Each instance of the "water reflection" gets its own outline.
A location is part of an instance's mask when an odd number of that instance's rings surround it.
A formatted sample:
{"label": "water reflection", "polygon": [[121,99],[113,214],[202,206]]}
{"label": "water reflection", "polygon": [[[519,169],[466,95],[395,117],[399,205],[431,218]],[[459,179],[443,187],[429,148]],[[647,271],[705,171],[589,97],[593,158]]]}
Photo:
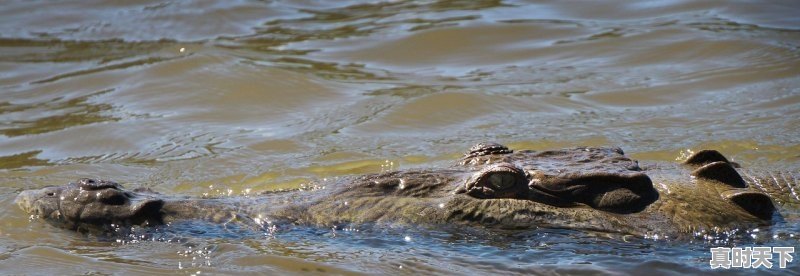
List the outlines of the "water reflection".
{"label": "water reflection", "polygon": [[93,97],[111,92],[110,89],[71,99],[55,98],[42,103],[22,104],[0,103],[0,118],[4,119],[3,125],[0,129],[0,134],[10,137],[46,133],[60,130],[72,127],[102,122],[118,121],[110,111],[114,108],[108,104],[93,104],[87,101]]}
{"label": "water reflection", "polygon": [[7,156],[0,156],[0,164],[2,169],[12,169],[24,167],[35,166],[42,166],[51,165],[48,161],[35,158],[35,157],[42,152],[39,150]]}

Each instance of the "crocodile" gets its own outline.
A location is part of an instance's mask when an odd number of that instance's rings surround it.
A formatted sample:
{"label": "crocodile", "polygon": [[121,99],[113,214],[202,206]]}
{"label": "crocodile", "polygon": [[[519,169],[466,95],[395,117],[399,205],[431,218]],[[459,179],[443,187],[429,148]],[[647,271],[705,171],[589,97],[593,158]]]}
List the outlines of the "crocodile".
{"label": "crocodile", "polygon": [[369,223],[388,224],[464,225],[480,227],[511,229],[560,228],[619,233],[640,236],[656,234],[677,236],[705,231],[722,231],[768,226],[784,219],[783,210],[797,210],[800,205],[798,175],[790,172],[759,173],[743,169],[716,150],[699,150],[681,163],[641,164],[616,147],[582,147],[544,151],[522,150],[514,151],[500,144],[484,142],[476,145],[451,166],[439,169],[414,169],[370,174],[314,183],[317,188],[267,192],[256,196],[208,198],[167,196],[144,189],[129,190],[112,181],[85,178],[66,185],[23,191],[14,200],[24,211],[61,227],[71,229],[86,229],[116,225],[162,225],[181,220],[204,220],[223,223],[238,222],[263,227],[287,223],[329,227],[365,225]]}

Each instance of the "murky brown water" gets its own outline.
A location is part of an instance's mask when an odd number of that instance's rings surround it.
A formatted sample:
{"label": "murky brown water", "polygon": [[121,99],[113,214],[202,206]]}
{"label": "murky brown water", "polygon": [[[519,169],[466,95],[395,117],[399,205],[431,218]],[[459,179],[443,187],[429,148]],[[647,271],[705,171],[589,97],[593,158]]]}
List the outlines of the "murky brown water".
{"label": "murky brown water", "polygon": [[708,245],[676,246],[647,241],[614,242],[582,233],[545,231],[516,239],[456,237],[433,233],[332,233],[324,229],[308,229],[281,236],[242,239],[194,238],[180,242],[108,242],[63,231],[29,219],[12,202],[18,190],[65,183],[80,177],[100,177],[172,194],[238,193],[298,186],[312,179],[404,168],[444,165],[477,141],[494,140],[518,148],[544,149],[582,145],[617,145],[641,160],[671,161],[688,149],[717,148],[740,163],[757,167],[800,169],[800,3],[793,1],[657,1],[635,2],[401,1],[96,1],[65,2],[3,1],[0,5],[0,231],[0,274],[83,274],[300,273],[309,272],[330,273],[577,273],[658,271],[695,272],[707,270]]}

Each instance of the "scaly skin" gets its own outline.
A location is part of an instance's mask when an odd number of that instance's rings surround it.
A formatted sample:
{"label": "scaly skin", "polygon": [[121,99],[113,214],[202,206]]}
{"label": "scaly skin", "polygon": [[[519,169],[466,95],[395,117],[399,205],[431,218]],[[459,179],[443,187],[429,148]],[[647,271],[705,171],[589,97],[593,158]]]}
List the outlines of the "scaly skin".
{"label": "scaly skin", "polygon": [[683,164],[654,164],[643,168],[617,148],[580,148],[540,152],[528,151],[513,152],[500,144],[480,143],[474,147],[454,166],[444,169],[398,171],[344,179],[333,183],[317,183],[327,187],[311,191],[275,192],[247,198],[194,199],[169,197],[147,191],[127,191],[114,182],[85,179],[68,185],[21,192],[16,201],[23,210],[70,229],[140,224],[153,225],[183,219],[199,219],[221,222],[235,221],[261,226],[267,223],[291,223],[323,226],[386,223],[466,225],[517,229],[542,227],[582,229],[638,235],[657,234],[676,236],[703,230],[713,231],[769,225],[782,217],[781,212],[798,208],[800,188],[795,173],[758,174],[740,170],[716,151],[700,151]]}

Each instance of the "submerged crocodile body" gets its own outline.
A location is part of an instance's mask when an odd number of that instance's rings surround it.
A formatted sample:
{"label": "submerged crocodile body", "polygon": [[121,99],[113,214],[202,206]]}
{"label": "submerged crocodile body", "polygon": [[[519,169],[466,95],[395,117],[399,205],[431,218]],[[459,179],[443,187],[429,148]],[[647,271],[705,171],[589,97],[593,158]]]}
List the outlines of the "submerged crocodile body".
{"label": "submerged crocodile body", "polygon": [[15,200],[23,210],[66,228],[77,229],[110,225],[157,225],[185,219],[202,219],[218,222],[235,221],[259,225],[287,223],[329,226],[369,223],[401,223],[443,225],[476,225],[514,229],[544,227],[582,229],[638,235],[660,234],[677,236],[698,231],[713,231],[769,225],[783,219],[782,210],[796,210],[800,202],[797,175],[790,173],[757,174],[743,171],[717,151],[705,150],[695,153],[682,164],[639,165],[638,161],[630,159],[618,148],[577,148],[548,151],[513,151],[496,143],[478,143],[454,165],[448,168],[399,171],[343,179],[334,183],[319,183],[326,188],[307,191],[270,192],[259,196],[203,199],[170,197],[142,190],[126,190],[114,182],[85,179],[63,186],[24,191]]}

